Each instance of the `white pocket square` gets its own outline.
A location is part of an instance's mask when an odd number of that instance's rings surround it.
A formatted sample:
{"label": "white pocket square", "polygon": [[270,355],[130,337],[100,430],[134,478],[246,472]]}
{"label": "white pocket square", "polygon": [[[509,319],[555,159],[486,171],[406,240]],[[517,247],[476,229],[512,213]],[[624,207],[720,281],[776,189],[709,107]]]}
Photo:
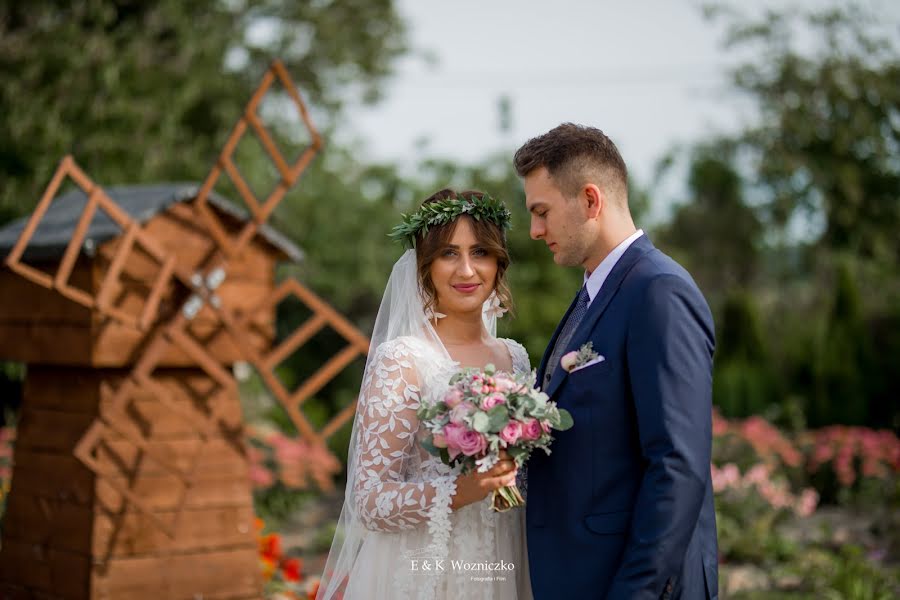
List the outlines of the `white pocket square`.
{"label": "white pocket square", "polygon": [[586,368],[605,361],[605,357],[602,355],[572,369],[571,373],[573,373]]}

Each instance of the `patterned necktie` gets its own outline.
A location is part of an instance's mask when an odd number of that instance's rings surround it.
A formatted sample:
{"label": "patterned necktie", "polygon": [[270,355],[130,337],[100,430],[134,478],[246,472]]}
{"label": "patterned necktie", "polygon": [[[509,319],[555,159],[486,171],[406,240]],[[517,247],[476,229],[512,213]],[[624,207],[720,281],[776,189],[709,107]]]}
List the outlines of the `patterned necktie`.
{"label": "patterned necktie", "polygon": [[576,329],[582,320],[586,313],[589,299],[589,295],[586,286],[583,286],[580,291],[575,305],[570,314],[558,337],[545,371],[543,387],[547,386],[551,380],[557,366]]}

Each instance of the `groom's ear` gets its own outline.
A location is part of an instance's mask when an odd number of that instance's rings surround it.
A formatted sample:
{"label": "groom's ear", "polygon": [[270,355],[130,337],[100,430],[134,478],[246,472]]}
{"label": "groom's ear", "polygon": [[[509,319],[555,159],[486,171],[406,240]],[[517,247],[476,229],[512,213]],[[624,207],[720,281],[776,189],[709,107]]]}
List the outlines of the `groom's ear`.
{"label": "groom's ear", "polygon": [[595,184],[589,183],[584,185],[582,192],[582,200],[585,204],[586,214],[589,219],[596,219],[599,215],[604,206],[606,199],[602,190]]}

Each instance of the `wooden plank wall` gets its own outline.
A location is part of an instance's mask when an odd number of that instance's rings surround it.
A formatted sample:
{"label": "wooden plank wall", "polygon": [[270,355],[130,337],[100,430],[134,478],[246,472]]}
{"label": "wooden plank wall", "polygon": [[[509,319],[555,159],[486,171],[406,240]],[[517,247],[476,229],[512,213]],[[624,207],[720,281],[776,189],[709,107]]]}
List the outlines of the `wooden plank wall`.
{"label": "wooden plank wall", "polygon": [[[0,270],[0,359],[16,360],[28,363],[65,364],[69,361],[83,361],[91,355],[92,347],[90,310],[64,297],[56,291],[45,288],[29,281],[3,266]],[[79,258],[69,281],[83,289],[92,289],[92,273],[89,259]],[[32,265],[44,269],[47,265]]]}
{"label": "wooden plank wall", "polygon": [[[3,524],[2,548],[0,552],[0,581],[6,585],[4,597],[117,599],[132,598],[238,599],[260,598],[261,585],[251,492],[241,434],[241,412],[237,396],[216,395],[217,406],[208,406],[215,385],[196,369],[165,369],[156,375],[181,408],[195,418],[208,417],[210,410],[221,410],[221,426],[204,442],[190,422],[149,396],[138,396],[130,405],[128,418],[118,425],[133,433],[147,435],[153,448],[183,469],[197,456],[196,478],[189,488],[121,436],[112,435],[96,452],[102,475],[98,478],[72,455],[73,448],[101,409],[109,404],[112,392],[122,379],[124,371],[32,366],[29,370],[17,439],[12,485]],[[170,540],[147,516],[136,510],[110,485],[111,479],[126,485],[143,499],[157,517],[168,521],[182,511],[177,536]]]}

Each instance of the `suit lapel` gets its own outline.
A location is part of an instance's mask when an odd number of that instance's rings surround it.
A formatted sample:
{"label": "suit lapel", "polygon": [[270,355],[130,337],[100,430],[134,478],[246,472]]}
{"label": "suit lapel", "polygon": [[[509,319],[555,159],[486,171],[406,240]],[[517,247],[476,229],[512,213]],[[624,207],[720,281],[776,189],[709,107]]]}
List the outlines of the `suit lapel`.
{"label": "suit lapel", "polygon": [[[539,388],[543,388],[544,375],[546,371],[548,361],[555,346],[557,340],[570,314],[574,308],[578,299],[578,294],[576,294],[566,312],[559,322],[555,331],[543,355],[537,375],[537,384]],[[580,294],[581,288],[578,289]]]}
{"label": "suit lapel", "polygon": [[[595,325],[619,289],[625,277],[642,256],[655,248],[645,234],[635,240],[621,257],[603,284],[598,294],[592,301],[585,316],[574,333],[567,347],[562,354],[578,349],[587,341]],[[564,368],[556,368],[549,384],[543,391],[551,397],[568,374]],[[544,360],[548,359],[546,352]],[[542,368],[547,367],[542,362]],[[558,327],[556,336],[560,332]]]}

